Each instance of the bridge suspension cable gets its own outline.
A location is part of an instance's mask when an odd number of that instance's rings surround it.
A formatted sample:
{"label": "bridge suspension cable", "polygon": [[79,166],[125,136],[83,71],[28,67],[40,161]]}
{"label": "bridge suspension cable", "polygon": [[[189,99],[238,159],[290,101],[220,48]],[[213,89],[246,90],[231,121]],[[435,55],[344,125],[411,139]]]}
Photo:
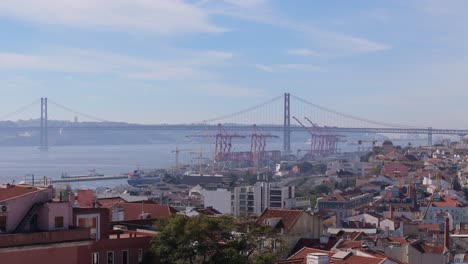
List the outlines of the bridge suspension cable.
{"label": "bridge suspension cable", "polygon": [[21,107],[14,111],[0,116],[0,120],[5,120],[9,118],[20,114],[39,104],[39,102],[36,98],[34,101],[22,107]]}
{"label": "bridge suspension cable", "polygon": [[254,106],[244,109],[240,111],[209,119],[201,121],[202,122],[196,122],[193,124],[207,124],[215,122],[220,122],[218,121],[224,120],[241,115],[255,110],[265,106],[279,100],[283,98],[283,94],[273,98],[269,100]]}
{"label": "bridge suspension cable", "polygon": [[77,111],[63,105],[53,101],[49,99],[49,103],[54,105],[55,106],[67,111],[83,117],[90,119],[94,121],[105,122],[113,122],[102,118],[87,114]]}
{"label": "bridge suspension cable", "polygon": [[394,128],[416,128],[416,127],[405,125],[395,124],[391,123],[381,122],[364,118],[359,117],[352,115],[336,111],[323,106],[318,105],[308,101],[302,98],[292,95],[290,96],[294,98],[294,99],[318,109],[320,109],[326,112],[334,114],[343,117],[375,125]]}

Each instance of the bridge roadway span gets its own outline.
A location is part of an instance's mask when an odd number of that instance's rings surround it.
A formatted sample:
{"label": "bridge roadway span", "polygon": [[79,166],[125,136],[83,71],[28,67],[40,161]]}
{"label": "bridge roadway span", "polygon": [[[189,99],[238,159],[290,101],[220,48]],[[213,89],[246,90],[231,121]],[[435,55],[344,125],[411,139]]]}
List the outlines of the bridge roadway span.
{"label": "bridge roadway span", "polygon": [[[60,130],[65,131],[106,131],[129,130],[156,130],[189,131],[207,131],[205,130],[215,131],[218,129],[216,125],[190,124],[159,124],[157,125],[99,125],[93,126],[89,125],[73,126],[65,126],[61,127],[55,126],[48,126],[48,131],[56,131]],[[340,127],[322,127],[314,129],[314,131],[321,132],[348,133],[383,133],[406,134],[430,134],[434,135],[438,134],[443,135],[454,135],[463,136],[468,135],[468,130],[458,129],[446,129],[424,128],[374,128]],[[259,130],[271,132],[284,132],[284,125],[257,125],[257,129]],[[244,131],[252,131],[252,125],[233,125],[227,124],[223,126],[225,130]],[[0,127],[0,131],[40,131],[40,127]],[[303,132],[306,130],[303,127],[294,125],[290,127],[290,132]]]}

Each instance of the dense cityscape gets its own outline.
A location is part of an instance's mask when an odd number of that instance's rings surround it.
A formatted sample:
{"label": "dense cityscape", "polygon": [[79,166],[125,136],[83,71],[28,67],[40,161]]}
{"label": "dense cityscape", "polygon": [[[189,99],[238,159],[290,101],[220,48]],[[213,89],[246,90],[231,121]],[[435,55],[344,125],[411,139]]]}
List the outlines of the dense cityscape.
{"label": "dense cityscape", "polygon": [[340,2],[253,0],[95,1],[10,0],[0,1],[0,81],[0,223],[0,264],[58,263],[93,264],[423,264],[468,263],[468,128],[465,123],[467,70],[467,2],[434,0],[379,2],[368,1]]}

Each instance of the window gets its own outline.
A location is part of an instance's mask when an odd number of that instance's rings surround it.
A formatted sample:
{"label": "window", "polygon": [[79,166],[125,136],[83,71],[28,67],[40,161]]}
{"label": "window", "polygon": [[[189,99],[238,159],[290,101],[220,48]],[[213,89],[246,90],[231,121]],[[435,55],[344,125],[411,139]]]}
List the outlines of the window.
{"label": "window", "polygon": [[114,253],[113,251],[109,251],[108,253],[107,251],[107,264],[114,264]]}
{"label": "window", "polygon": [[140,247],[140,249],[138,249],[138,263],[141,264],[143,261],[143,251]]}
{"label": "window", "polygon": [[6,215],[0,215],[0,232],[6,232],[6,227],[7,221],[6,223],[7,217]]}
{"label": "window", "polygon": [[128,264],[129,262],[129,251],[127,250],[123,250],[122,253],[122,264]]}
{"label": "window", "polygon": [[281,207],[281,202],[270,202],[270,207],[282,208]]}
{"label": "window", "polygon": [[91,263],[94,264],[99,264],[99,252],[93,252],[92,255],[92,259]]}
{"label": "window", "polygon": [[78,215],[77,218],[77,226],[82,227],[89,227],[91,230],[91,237],[97,239],[97,241],[100,237],[99,232],[99,222],[100,224],[99,218],[99,214],[89,214],[85,215]]}
{"label": "window", "polygon": [[63,228],[64,226],[64,217],[62,216],[58,216],[56,217],[55,218],[55,228]]}
{"label": "window", "polygon": [[281,201],[281,197],[273,196],[271,196],[270,199],[270,201]]}
{"label": "window", "polygon": [[270,190],[270,195],[277,195],[281,196],[282,195],[282,191],[280,190]]}

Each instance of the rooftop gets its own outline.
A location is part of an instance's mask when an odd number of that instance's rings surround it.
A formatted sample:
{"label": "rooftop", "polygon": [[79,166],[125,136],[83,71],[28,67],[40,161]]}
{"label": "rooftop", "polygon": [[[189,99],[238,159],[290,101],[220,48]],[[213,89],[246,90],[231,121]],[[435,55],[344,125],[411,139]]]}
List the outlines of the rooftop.
{"label": "rooftop", "polygon": [[276,263],[283,264],[289,263],[300,264],[307,264],[307,255],[313,253],[318,253],[327,254],[329,257],[329,263],[338,264],[364,264],[362,263],[371,264],[378,264],[382,262],[386,257],[374,256],[370,257],[358,256],[350,252],[340,252],[336,253],[328,251],[304,247],[295,254],[290,257],[286,260],[280,261]]}
{"label": "rooftop", "polygon": [[283,225],[285,229],[290,229],[294,224],[299,217],[304,211],[303,210],[285,209],[275,209],[267,208],[257,220],[257,222],[261,224],[265,224],[267,219],[281,219]]}
{"label": "rooftop", "polygon": [[2,185],[2,187],[0,187],[0,201],[3,201],[18,197],[26,194],[31,193],[38,191],[39,191],[43,188],[34,187],[27,185]]}

